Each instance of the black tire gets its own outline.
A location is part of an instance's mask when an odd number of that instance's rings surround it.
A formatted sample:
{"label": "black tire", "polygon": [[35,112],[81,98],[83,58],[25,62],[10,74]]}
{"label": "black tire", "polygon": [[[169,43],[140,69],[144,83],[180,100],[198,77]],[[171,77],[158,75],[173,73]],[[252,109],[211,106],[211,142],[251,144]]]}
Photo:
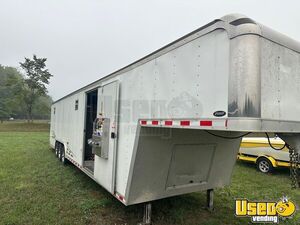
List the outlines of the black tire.
{"label": "black tire", "polygon": [[265,173],[269,173],[273,172],[274,168],[271,162],[267,158],[263,157],[262,157],[258,159],[256,163],[257,164],[257,168],[260,172]]}
{"label": "black tire", "polygon": [[65,165],[66,165],[68,161],[65,156],[65,149],[63,144],[61,144],[60,153],[60,158],[59,158],[61,162]]}
{"label": "black tire", "polygon": [[60,151],[59,147],[60,143],[56,142],[55,147],[55,154],[58,159],[58,154],[59,156],[58,152]]}
{"label": "black tire", "polygon": [[57,145],[59,146],[58,149],[58,159],[61,160],[61,154],[62,144],[60,143]]}

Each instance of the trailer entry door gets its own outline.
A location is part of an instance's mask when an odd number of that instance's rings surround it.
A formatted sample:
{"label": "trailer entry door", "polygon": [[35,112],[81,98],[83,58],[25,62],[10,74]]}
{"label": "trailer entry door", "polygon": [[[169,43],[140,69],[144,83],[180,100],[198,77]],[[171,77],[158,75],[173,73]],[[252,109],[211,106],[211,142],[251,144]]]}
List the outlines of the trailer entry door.
{"label": "trailer entry door", "polygon": [[94,170],[94,155],[92,151],[92,147],[88,144],[88,140],[92,138],[93,124],[93,122],[97,116],[97,112],[98,94],[98,90],[94,90],[87,93],[86,94],[86,98],[85,127],[84,150],[84,155],[83,153],[84,161],[84,167],[90,171],[92,174]]}
{"label": "trailer entry door", "polygon": [[95,165],[94,176],[97,181],[105,188],[112,193],[114,193],[115,177],[116,154],[117,136],[118,109],[118,91],[119,85],[117,81],[103,86],[98,89],[98,112],[103,118],[104,125],[103,126],[103,143],[101,151],[102,151],[102,157],[98,155],[95,155]]}

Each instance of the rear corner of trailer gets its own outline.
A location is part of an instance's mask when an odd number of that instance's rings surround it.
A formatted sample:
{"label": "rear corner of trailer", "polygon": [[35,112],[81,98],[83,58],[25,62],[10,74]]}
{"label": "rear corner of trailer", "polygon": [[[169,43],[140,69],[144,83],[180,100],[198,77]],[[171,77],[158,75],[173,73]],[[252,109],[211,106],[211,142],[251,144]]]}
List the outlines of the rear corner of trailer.
{"label": "rear corner of trailer", "polygon": [[49,139],[50,145],[51,148],[55,148],[55,143],[56,139],[54,138],[56,138],[55,134],[56,118],[56,105],[54,102],[51,106],[50,124],[50,135]]}
{"label": "rear corner of trailer", "polygon": [[[228,17],[206,28],[207,33],[199,33],[197,38],[187,41],[183,45],[156,59],[152,67],[157,70],[157,76],[145,78],[149,87],[144,87],[140,95],[147,92],[147,88],[154,91],[154,97],[170,103],[167,108],[169,113],[165,113],[158,104],[152,107],[152,113],[147,117],[139,118],[136,138],[131,163],[128,182],[125,196],[127,204],[134,204],[197,191],[212,189],[229,184],[242,137],[245,133],[258,127],[256,120],[260,113],[259,87],[256,86],[259,81],[259,46],[259,37],[255,34],[242,33],[243,30],[250,27],[255,32],[259,29],[256,24],[240,24],[244,29],[232,24],[229,30],[229,23],[237,19],[233,17]],[[240,124],[240,117],[244,117],[243,124]],[[246,83],[246,89],[241,85]],[[163,91],[158,91],[161,86]],[[143,79],[142,74],[139,79]],[[154,99],[154,103],[159,101]]]}

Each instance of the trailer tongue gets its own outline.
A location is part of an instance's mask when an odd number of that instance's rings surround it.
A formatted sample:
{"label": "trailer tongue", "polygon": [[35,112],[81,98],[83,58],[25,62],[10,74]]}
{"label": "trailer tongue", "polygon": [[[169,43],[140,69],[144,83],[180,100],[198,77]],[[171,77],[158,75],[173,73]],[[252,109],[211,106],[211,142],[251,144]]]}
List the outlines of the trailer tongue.
{"label": "trailer tongue", "polygon": [[[193,192],[208,190],[208,207],[212,208],[213,189],[229,184],[233,168],[242,137],[250,133],[260,135],[266,133],[276,133],[289,144],[291,151],[291,169],[294,187],[299,186],[299,177],[297,169],[299,164],[300,142],[300,44],[295,41],[260,24],[242,15],[232,14],[216,20],[196,30],[139,60],[68,95],[52,104],[50,145],[58,152],[111,193],[125,205],[130,205]],[[145,223],[151,220],[151,207],[148,203],[145,208]]]}

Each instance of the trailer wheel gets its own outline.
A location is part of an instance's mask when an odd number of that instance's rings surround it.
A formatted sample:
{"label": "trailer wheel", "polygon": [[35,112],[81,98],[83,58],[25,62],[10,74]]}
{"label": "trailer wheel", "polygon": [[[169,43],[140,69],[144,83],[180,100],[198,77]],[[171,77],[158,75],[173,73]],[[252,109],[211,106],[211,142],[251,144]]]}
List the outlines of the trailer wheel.
{"label": "trailer wheel", "polygon": [[272,163],[266,158],[264,157],[262,157],[258,159],[256,165],[257,163],[257,167],[260,172],[265,173],[271,173],[273,170],[274,169]]}
{"label": "trailer wheel", "polygon": [[64,146],[65,145],[61,144],[60,153],[60,159],[59,157],[60,160],[64,165],[67,164],[68,161],[65,157],[65,151]]}
{"label": "trailer wheel", "polygon": [[60,149],[59,145],[61,145],[57,142],[56,141],[55,148],[55,154],[57,158],[59,157],[59,153]]}
{"label": "trailer wheel", "polygon": [[58,155],[57,156],[60,161],[61,159],[61,153],[62,149],[61,151],[62,147],[62,144],[60,143],[58,143]]}

